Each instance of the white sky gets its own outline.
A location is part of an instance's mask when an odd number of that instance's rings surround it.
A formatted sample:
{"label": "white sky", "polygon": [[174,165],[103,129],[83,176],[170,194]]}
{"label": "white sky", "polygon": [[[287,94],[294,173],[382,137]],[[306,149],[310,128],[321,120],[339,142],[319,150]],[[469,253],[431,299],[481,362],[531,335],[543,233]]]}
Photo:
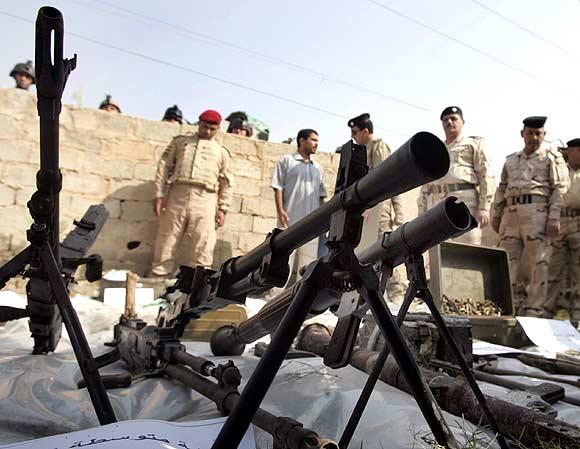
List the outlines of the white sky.
{"label": "white sky", "polygon": [[[78,53],[78,68],[71,75],[65,94],[65,102],[78,103],[79,95],[84,107],[97,107],[106,93],[111,93],[126,114],[157,120],[167,107],[177,103],[192,122],[203,109],[214,108],[225,114],[241,109],[269,124],[273,142],[295,135],[300,128],[311,127],[319,131],[323,150],[331,151],[350,137],[345,119],[369,111],[380,135],[395,149],[417,131],[430,131],[442,137],[439,113],[446,105],[460,105],[465,112],[467,134],[484,135],[498,175],[506,155],[521,149],[521,120],[528,115],[548,115],[548,139],[580,137],[577,109],[580,60],[580,0],[436,0],[320,0],[174,1],[55,0],[50,4],[62,10],[65,20],[65,56]],[[8,75],[14,63],[34,58],[34,22],[38,9],[47,1],[23,0],[16,2],[0,2],[0,53],[5,71],[0,75],[0,87],[14,84]],[[84,38],[92,39],[116,48],[107,48]],[[310,105],[313,109],[286,100]]]}

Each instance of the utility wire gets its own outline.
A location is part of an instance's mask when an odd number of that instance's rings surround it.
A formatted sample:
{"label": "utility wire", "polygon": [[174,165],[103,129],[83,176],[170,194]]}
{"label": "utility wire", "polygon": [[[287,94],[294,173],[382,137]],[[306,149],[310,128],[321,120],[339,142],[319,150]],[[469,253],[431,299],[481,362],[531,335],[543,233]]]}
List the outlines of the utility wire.
{"label": "utility wire", "polygon": [[[319,112],[336,117],[348,120],[351,117],[286,97],[239,83],[235,81],[229,80],[174,63],[118,46],[104,42],[70,31],[64,33],[77,38],[107,48],[152,62],[193,74],[236,87],[255,93]],[[36,23],[33,21],[5,11],[0,10],[0,14],[11,18],[31,24]],[[390,129],[378,126],[382,130],[407,138],[410,133],[403,133]]]}
{"label": "utility wire", "polygon": [[194,31],[188,28],[131,10],[114,4],[104,0],[96,1],[90,2],[79,0],[67,0],[109,14],[119,17],[127,18],[128,17],[100,7],[94,4],[105,5],[115,10],[123,12],[132,16],[147,20],[150,23],[157,24],[169,29],[173,33],[192,40],[205,43],[211,43],[227,47],[265,60],[271,63],[281,65],[313,75],[323,80],[347,87],[351,89],[371,95],[425,112],[433,113],[434,111],[426,106],[415,104],[356,83],[336,77],[330,74],[299,64],[260,52],[222,39],[216,38],[207,34]]}
{"label": "utility wire", "polygon": [[407,20],[434,33],[454,42],[477,53],[486,57],[510,69],[526,76],[530,78],[542,82],[538,78],[531,73],[523,69],[521,69],[507,62],[506,62],[490,53],[484,51],[450,35],[433,27],[418,20],[399,11],[376,0],[366,0],[369,2],[381,8]]}
{"label": "utility wire", "polygon": [[511,19],[481,2],[477,0],[470,0],[474,3],[487,11],[492,14],[498,17],[523,31],[532,36],[540,40],[570,56],[580,59],[579,55],[568,50],[561,46],[557,43],[541,35],[530,29]]}

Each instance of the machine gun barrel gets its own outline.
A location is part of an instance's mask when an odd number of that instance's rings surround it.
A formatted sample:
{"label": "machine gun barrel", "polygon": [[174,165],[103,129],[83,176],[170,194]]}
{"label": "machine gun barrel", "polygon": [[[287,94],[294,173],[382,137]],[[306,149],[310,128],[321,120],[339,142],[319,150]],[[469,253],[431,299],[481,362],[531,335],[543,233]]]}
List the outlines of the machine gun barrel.
{"label": "machine gun barrel", "polygon": [[331,215],[341,209],[368,209],[380,202],[446,175],[449,167],[449,155],[442,141],[429,132],[420,132],[412,137],[388,158],[361,179],[338,194],[318,209],[274,237],[258,246],[245,255],[232,260],[228,268],[231,282],[237,282],[260,267],[264,256],[271,251],[289,253],[328,230]]}
{"label": "machine gun barrel", "polygon": [[71,60],[63,59],[63,50],[64,26],[63,17],[60,11],[51,7],[42,7],[38,13],[36,24],[35,58],[36,74],[36,85],[38,100],[37,106],[40,119],[40,168],[37,174],[37,191],[29,203],[30,212],[35,221],[47,224],[50,232],[49,242],[56,260],[60,263],[59,250],[59,196],[62,186],[62,176],[59,169],[59,116],[62,105],[61,101],[68,74],[76,67],[76,56]]}
{"label": "machine gun barrel", "polygon": [[[338,449],[338,445],[333,441],[322,438],[312,430],[304,428],[301,424],[288,418],[281,418],[259,408],[252,420],[254,424],[273,436],[275,440],[279,437],[282,447],[289,449]],[[169,377],[176,379],[218,404],[218,408],[229,414],[238,401],[240,396],[237,391],[221,392],[217,384],[201,376],[182,366],[175,364],[169,364],[165,367],[165,371]],[[274,447],[279,447],[275,443]]]}
{"label": "machine gun barrel", "polygon": [[449,197],[417,218],[404,224],[396,230],[390,233],[386,233],[375,243],[357,255],[362,262],[372,263],[380,261],[386,266],[393,267],[400,265],[408,256],[421,254],[444,241],[462,234],[477,226],[475,219],[469,212],[464,203],[456,203],[456,197]]}
{"label": "machine gun barrel", "polygon": [[[227,415],[232,411],[241,396],[238,390],[241,380],[241,374],[232,361],[216,366],[211,360],[189,354],[176,337],[173,328],[160,328],[150,325],[140,319],[122,316],[114,329],[114,342],[109,345],[115,345],[115,350],[100,357],[96,360],[100,368],[121,359],[126,363],[129,371],[134,375],[165,375],[182,383],[214,402],[221,414]],[[279,417],[259,408],[252,421],[259,427],[273,436],[275,442],[274,446],[286,449],[338,449],[338,445],[334,442],[321,437],[315,432],[302,426],[299,422],[286,417]],[[106,378],[118,382],[119,375]]]}
{"label": "machine gun barrel", "polygon": [[[468,231],[475,226],[475,220],[464,203],[457,203],[455,198],[449,197],[422,215],[403,225],[394,232],[386,233],[375,243],[358,255],[360,262],[368,264],[382,261],[392,267],[399,265],[411,254],[420,254],[439,243]],[[216,330],[211,338],[211,349],[215,355],[227,355],[242,354],[245,345],[273,332],[286,312],[294,297],[294,286],[283,292],[276,298],[268,303],[254,316],[236,326],[225,326]],[[329,307],[340,301],[341,294],[327,289],[321,292],[310,311],[309,316],[320,314]]]}

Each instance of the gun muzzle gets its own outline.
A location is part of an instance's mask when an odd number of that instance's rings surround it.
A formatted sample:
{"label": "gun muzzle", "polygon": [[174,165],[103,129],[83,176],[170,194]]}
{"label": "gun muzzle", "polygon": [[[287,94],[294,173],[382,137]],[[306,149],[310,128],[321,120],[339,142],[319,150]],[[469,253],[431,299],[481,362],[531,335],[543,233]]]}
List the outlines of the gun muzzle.
{"label": "gun muzzle", "polygon": [[412,137],[388,158],[361,179],[338,194],[334,195],[327,203],[271,239],[261,244],[243,256],[231,260],[228,267],[231,283],[237,282],[261,266],[263,257],[271,251],[284,253],[288,253],[310,241],[329,229],[329,222],[332,214],[342,209],[363,210],[370,208],[380,202],[441,177],[447,173],[450,161],[446,147],[440,139],[428,132],[420,132]]}
{"label": "gun muzzle", "polygon": [[61,112],[61,99],[69,73],[76,67],[76,54],[72,60],[63,59],[64,20],[61,12],[55,8],[46,6],[39,9],[36,22],[35,61],[35,73],[37,94],[39,99],[38,110],[40,116],[48,119],[55,120]]}
{"label": "gun muzzle", "polygon": [[409,255],[419,255],[448,239],[461,235],[476,227],[477,223],[464,202],[457,203],[457,197],[448,197],[422,215],[411,221],[404,224],[396,230],[390,233],[386,233],[375,243],[358,254],[359,260],[364,263],[374,263],[380,261],[385,265],[392,267],[400,265]]}
{"label": "gun muzzle", "polygon": [[[361,263],[375,263],[380,261],[392,267],[399,265],[410,255],[422,253],[448,239],[456,237],[472,229],[477,225],[475,220],[464,203],[457,203],[455,197],[449,197],[424,214],[405,224],[393,232],[384,234],[378,241],[357,255]],[[236,326],[231,325],[219,328],[213,333],[210,343],[212,351],[215,355],[240,355],[244,350],[246,345],[273,332],[289,307],[294,297],[295,285],[281,293],[278,297],[268,303],[254,316]],[[324,289],[318,296],[309,313],[309,317],[322,313],[329,307],[340,301],[342,294]]]}

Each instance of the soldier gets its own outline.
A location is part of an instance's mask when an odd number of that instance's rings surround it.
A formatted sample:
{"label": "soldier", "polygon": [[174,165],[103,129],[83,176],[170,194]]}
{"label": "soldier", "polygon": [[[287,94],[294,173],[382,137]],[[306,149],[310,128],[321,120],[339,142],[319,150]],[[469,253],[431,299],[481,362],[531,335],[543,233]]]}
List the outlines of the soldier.
{"label": "soldier", "polygon": [[[381,138],[374,136],[374,126],[370,118],[370,114],[364,113],[348,121],[347,123],[351,130],[351,136],[355,143],[365,145],[367,149],[367,162],[370,171],[390,156],[391,151],[388,145]],[[379,233],[390,232],[394,230],[404,222],[403,207],[399,197],[395,196],[381,204],[379,220]],[[394,271],[387,284],[387,295],[390,300],[397,303],[402,302],[406,288],[405,282],[402,275],[401,269]]]}
{"label": "soldier", "polygon": [[420,196],[418,202],[419,215],[449,196],[454,196],[465,203],[480,226],[452,241],[475,244],[481,244],[481,229],[489,224],[489,210],[493,197],[494,181],[489,161],[485,151],[484,138],[472,136],[464,136],[462,132],[464,121],[462,110],[456,106],[449,106],[442,111],[440,117],[445,135],[445,142],[450,158],[450,167],[448,173],[443,177],[433,182],[423,185],[420,190]]}
{"label": "soldier", "polygon": [[35,71],[33,66],[32,61],[29,60],[25,63],[20,63],[16,64],[10,73],[10,76],[14,78],[16,85],[15,87],[21,89],[25,90],[29,90],[30,86],[35,83]]}
{"label": "soldier", "polygon": [[[500,185],[496,191],[493,206],[492,228],[499,233],[499,246],[508,251],[511,280],[514,294],[514,302],[519,314],[540,317],[550,317],[553,311],[547,300],[548,278],[548,263],[551,253],[550,239],[557,237],[560,231],[560,216],[568,180],[567,168],[560,152],[542,147],[545,134],[544,125],[547,117],[538,116],[525,118],[521,135],[524,141],[524,149],[507,157],[502,171]],[[520,284],[520,279],[527,284],[527,297],[524,301],[524,293]]]}
{"label": "soldier", "polygon": [[154,251],[152,270],[153,276],[166,276],[172,273],[177,245],[180,241],[187,259],[185,265],[211,267],[213,260],[213,253],[216,241],[216,229],[223,226],[226,213],[231,203],[233,179],[229,169],[230,163],[230,152],[214,139],[220,129],[221,117],[217,111],[207,110],[200,115],[198,131],[192,135],[183,135],[175,137],[164,152],[159,162],[155,178],[155,198],[153,203],[154,213],[160,220]]}
{"label": "soldier", "polygon": [[121,114],[121,110],[120,107],[117,102],[112,99],[111,95],[106,95],[106,99],[102,101],[99,106],[99,110],[103,110],[109,112],[117,113]]}
{"label": "soldier", "polygon": [[[565,306],[565,311],[571,319],[580,320],[580,137],[567,142],[567,147],[563,149],[564,158],[568,164],[570,182],[568,190],[564,196],[564,206],[561,211],[560,222],[560,235],[552,240],[552,255],[549,267],[549,274],[548,303],[555,307],[562,304]],[[568,293],[563,287],[567,282]]]}
{"label": "soldier", "polygon": [[177,105],[174,105],[166,110],[162,120],[167,122],[174,123],[182,124],[183,120],[183,114],[182,112]]}
{"label": "soldier", "polygon": [[252,128],[247,121],[237,118],[231,121],[226,133],[230,133],[245,137],[251,137],[253,133],[253,129]]}

